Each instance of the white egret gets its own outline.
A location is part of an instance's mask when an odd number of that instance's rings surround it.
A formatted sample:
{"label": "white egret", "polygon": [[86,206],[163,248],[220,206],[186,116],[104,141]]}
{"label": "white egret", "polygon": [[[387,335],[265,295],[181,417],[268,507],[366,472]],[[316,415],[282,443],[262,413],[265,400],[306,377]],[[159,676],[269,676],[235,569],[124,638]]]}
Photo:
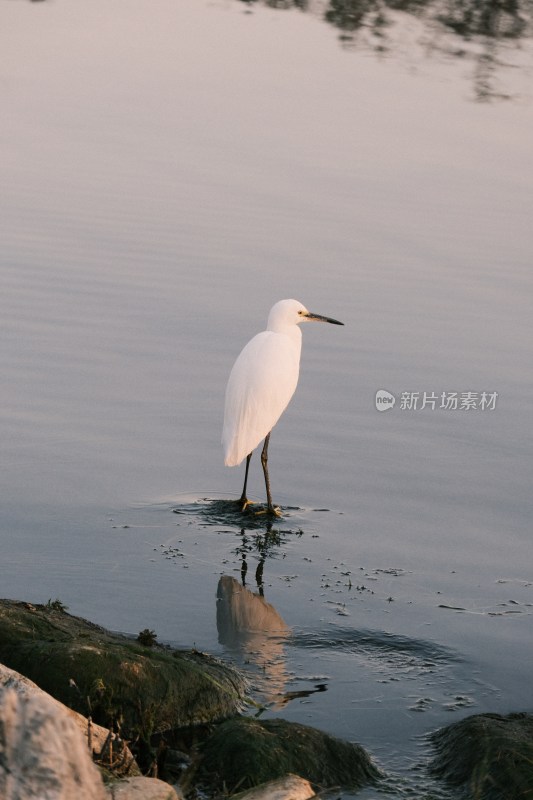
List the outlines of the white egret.
{"label": "white egret", "polygon": [[240,504],[243,512],[249,504],[246,493],[249,466],[252,452],[264,438],[264,444],[261,457],[266,489],[268,514],[278,514],[272,502],[268,469],[268,446],[271,431],[292,398],[298,382],[301,347],[301,331],[297,325],[306,321],[317,321],[343,325],[337,320],[309,312],[300,302],[292,299],[278,301],[270,310],[266,330],[254,336],[242,350],[231,371],[226,390],[222,440],[226,466],[237,466],[246,458],[245,478]]}

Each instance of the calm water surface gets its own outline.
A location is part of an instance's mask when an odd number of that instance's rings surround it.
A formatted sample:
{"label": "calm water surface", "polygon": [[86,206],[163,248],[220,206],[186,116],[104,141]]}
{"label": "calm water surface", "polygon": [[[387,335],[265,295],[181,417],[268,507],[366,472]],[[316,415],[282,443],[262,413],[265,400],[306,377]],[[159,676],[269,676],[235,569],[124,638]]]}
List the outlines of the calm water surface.
{"label": "calm water surface", "polygon": [[[58,0],[52,3],[7,2],[2,5],[0,254],[2,402],[0,409],[2,500],[1,595],[38,602],[59,597],[73,612],[120,631],[154,628],[161,640],[216,652],[248,667],[266,712],[313,724],[365,745],[386,770],[402,777],[401,796],[429,791],[417,766],[429,757],[423,735],[468,713],[532,709],[533,548],[531,542],[531,331],[533,194],[531,48],[528,39],[503,51],[502,63],[520,59],[520,68],[502,66],[495,79],[508,101],[476,102],[474,60],[447,58],[445,47],[428,48],[417,19],[399,17],[395,46],[379,58],[369,47],[341,46],[336,31],[318,16],[232,2],[116,0],[115,4]],[[271,440],[271,475],[276,502],[290,508],[272,529],[239,524],[211,501],[239,496],[243,471],[224,469],[219,444],[225,380],[245,340],[263,327],[271,304],[295,296],[312,310],[344,320],[346,327],[306,326],[299,389]],[[441,409],[441,396],[453,393],[497,393],[495,409]],[[396,395],[395,408],[378,414],[373,398],[380,388]],[[250,477],[253,498],[264,497],[257,456]],[[418,409],[401,408],[403,393],[419,394]],[[421,409],[424,394],[438,398]]]}

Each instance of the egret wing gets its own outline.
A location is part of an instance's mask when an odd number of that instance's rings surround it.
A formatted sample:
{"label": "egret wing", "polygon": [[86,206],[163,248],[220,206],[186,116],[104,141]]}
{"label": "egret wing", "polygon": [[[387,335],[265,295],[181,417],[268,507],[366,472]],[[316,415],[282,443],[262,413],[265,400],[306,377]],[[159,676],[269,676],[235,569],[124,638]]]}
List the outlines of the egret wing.
{"label": "egret wing", "polygon": [[289,336],[271,331],[265,331],[255,336],[244,348],[236,360],[230,375],[226,391],[224,422],[222,441],[225,455],[225,465],[232,466],[239,464],[266,436],[272,429],[287,406],[296,388],[299,373],[300,345]]}

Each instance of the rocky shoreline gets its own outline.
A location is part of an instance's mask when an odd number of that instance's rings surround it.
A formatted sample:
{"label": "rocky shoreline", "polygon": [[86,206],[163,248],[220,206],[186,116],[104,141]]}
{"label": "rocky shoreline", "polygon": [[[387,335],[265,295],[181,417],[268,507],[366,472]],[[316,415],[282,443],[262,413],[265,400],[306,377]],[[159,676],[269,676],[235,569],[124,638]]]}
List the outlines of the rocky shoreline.
{"label": "rocky shoreline", "polygon": [[[316,729],[281,719],[262,720],[245,715],[247,678],[230,665],[203,653],[161,647],[147,631],[135,641],[68,614],[59,602],[40,605],[0,599],[0,800],[73,800],[142,800],[232,796],[252,800],[306,800],[317,792],[333,787],[350,791],[378,783],[384,776],[361,746],[334,738]],[[533,798],[533,713],[507,715],[487,714],[472,716],[436,732],[431,738],[436,753],[429,770],[439,779],[478,800],[513,800]]]}

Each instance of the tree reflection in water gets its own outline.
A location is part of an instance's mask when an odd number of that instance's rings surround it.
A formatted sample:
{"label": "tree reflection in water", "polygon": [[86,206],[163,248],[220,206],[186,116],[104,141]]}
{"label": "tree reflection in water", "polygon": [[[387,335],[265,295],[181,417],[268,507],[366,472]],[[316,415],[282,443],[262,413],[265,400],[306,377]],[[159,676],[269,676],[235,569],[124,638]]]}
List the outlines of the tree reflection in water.
{"label": "tree reflection in water", "polygon": [[448,56],[463,57],[470,56],[474,61],[474,89],[476,100],[487,100],[505,97],[496,91],[495,82],[497,69],[506,66],[502,53],[503,47],[515,47],[520,40],[532,35],[533,0],[429,0],[238,0],[250,8],[257,3],[280,10],[297,9],[315,14],[340,31],[339,39],[343,47],[367,47],[381,54],[392,50],[402,41],[398,29],[402,13],[417,18],[423,26],[426,50],[428,44],[427,35],[430,34],[429,50],[440,50]]}
{"label": "tree reflection in water", "polygon": [[339,30],[339,40],[344,48],[364,47],[379,53],[387,53],[402,45],[400,22],[402,13],[416,19],[422,24],[421,44],[426,52],[439,51],[450,57],[461,58],[470,57],[474,62],[473,78],[475,99],[483,101],[510,97],[496,90],[497,70],[516,65],[504,57],[504,48],[515,47],[522,40],[531,37],[533,26],[533,0],[235,0],[250,10],[258,4],[279,10],[297,9],[314,14]]}

